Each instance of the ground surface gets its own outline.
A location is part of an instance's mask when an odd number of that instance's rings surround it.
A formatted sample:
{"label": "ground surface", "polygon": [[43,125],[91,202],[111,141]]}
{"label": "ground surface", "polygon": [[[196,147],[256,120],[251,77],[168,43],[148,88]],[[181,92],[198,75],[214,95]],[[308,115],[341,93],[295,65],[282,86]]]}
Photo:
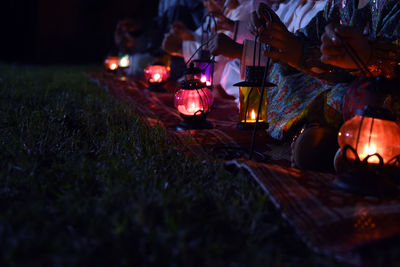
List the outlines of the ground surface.
{"label": "ground surface", "polygon": [[[111,266],[291,266],[337,266],[332,259],[314,254],[306,248],[258,186],[247,174],[241,171],[227,172],[221,162],[201,161],[183,155],[166,140],[162,128],[150,128],[143,123],[132,108],[114,99],[82,75],[86,69],[81,67],[35,67],[0,65],[0,266],[68,266],[101,264]],[[376,252],[383,254],[374,261],[382,266],[397,255],[397,250],[384,248]]]}

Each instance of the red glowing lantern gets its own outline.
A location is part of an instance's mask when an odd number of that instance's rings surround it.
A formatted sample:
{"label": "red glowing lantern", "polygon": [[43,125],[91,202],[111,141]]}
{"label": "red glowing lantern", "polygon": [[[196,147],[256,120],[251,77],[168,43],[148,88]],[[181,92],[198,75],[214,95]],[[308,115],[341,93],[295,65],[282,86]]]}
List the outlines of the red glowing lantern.
{"label": "red glowing lantern", "polygon": [[396,123],[392,115],[387,110],[380,108],[366,106],[363,111],[359,110],[357,114],[351,119],[345,122],[338,133],[338,142],[341,150],[339,155],[345,160],[346,166],[343,173],[339,176],[338,183],[340,187],[361,193],[380,195],[385,194],[392,186],[387,170],[394,166],[399,167],[400,151],[400,128]]}
{"label": "red glowing lantern", "polygon": [[112,71],[116,71],[118,69],[119,65],[119,57],[115,56],[110,56],[105,59],[104,64],[107,70]]}
{"label": "red glowing lantern", "polygon": [[149,84],[149,87],[145,90],[156,92],[166,92],[166,91],[163,87],[163,85],[167,80],[169,76],[169,72],[166,66],[161,63],[155,63],[155,64],[148,66],[144,71],[145,78]]}
{"label": "red glowing lantern", "polygon": [[185,73],[186,80],[182,82],[181,87],[175,94],[174,104],[184,121],[178,126],[178,129],[212,129],[212,123],[206,120],[206,116],[211,110],[213,102],[213,95],[206,85],[200,81],[200,70],[191,66]]}

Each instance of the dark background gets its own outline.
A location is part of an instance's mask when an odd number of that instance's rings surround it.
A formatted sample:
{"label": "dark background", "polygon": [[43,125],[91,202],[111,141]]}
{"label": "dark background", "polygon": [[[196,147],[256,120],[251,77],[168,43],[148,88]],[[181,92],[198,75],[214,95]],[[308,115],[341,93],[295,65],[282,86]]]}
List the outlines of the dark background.
{"label": "dark background", "polygon": [[120,18],[129,17],[138,18],[155,17],[157,13],[158,0],[26,0],[22,1],[14,0],[4,0],[0,5],[0,20],[1,38],[0,61],[7,62],[32,63],[100,63],[106,54],[113,49],[113,33],[117,22]]}

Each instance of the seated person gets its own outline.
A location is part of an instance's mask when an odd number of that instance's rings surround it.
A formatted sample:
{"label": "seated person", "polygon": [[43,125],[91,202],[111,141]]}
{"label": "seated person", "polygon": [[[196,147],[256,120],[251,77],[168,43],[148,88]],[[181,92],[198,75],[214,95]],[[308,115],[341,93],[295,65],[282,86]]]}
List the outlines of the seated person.
{"label": "seated person", "polygon": [[[400,54],[400,49],[398,45],[400,26],[398,22],[400,18],[400,6],[396,0],[383,1],[353,0],[340,1],[330,0],[327,4],[324,11],[319,13],[307,26],[294,34],[289,31],[274,12],[267,5],[260,5],[257,13],[258,19],[265,21],[261,24],[253,23],[253,31],[260,34],[260,41],[271,46],[273,50],[265,50],[264,54],[277,62],[271,65],[269,80],[278,85],[268,91],[268,103],[270,127],[268,131],[272,137],[282,140],[290,138],[294,133],[298,126],[307,121],[316,122],[337,130],[343,121],[343,114],[349,113],[353,104],[348,96],[352,84],[359,85],[356,71],[358,67],[343,47],[344,42],[353,48],[357,53],[362,62],[366,64],[373,75],[381,75],[391,78],[395,78],[399,70]],[[325,132],[317,131],[308,131],[308,136],[304,136],[296,141],[294,149],[294,161],[303,168],[311,168],[318,169],[319,159],[326,159],[323,164],[333,162],[333,155],[320,147],[309,144],[321,142],[327,138],[331,138],[331,143],[336,142],[336,135],[331,135],[331,129]],[[305,162],[299,161],[303,158],[308,158]]]}
{"label": "seated person", "polygon": [[[222,55],[233,60],[226,63],[221,80],[221,85],[228,94],[238,98],[238,88],[232,85],[245,78],[245,65],[252,65],[254,46],[254,42],[247,40],[242,44],[221,33],[220,32],[211,42],[210,49],[214,55]],[[314,1],[300,1],[296,0],[282,1],[278,0],[267,5],[274,6],[276,14],[280,17],[283,23],[293,32],[307,25],[310,20],[320,11],[325,7],[326,0]],[[252,35],[247,35],[245,39],[255,39]],[[257,54],[255,58],[259,58]],[[264,64],[265,60],[261,63]]]}
{"label": "seated person", "polygon": [[[128,74],[138,75],[142,74],[144,68],[153,62],[155,56],[158,57],[164,53],[161,49],[162,35],[169,30],[170,24],[176,20],[182,21],[189,27],[193,29],[197,28],[203,14],[203,9],[201,0],[187,0],[183,1],[177,0],[164,0],[159,2],[159,8],[158,17],[149,19],[135,19],[127,18],[118,22],[114,35],[114,41],[120,53],[125,53],[133,55],[131,59],[132,63],[130,68]],[[183,65],[184,63],[179,64],[180,60],[172,57],[171,64],[178,65],[171,69],[175,72],[179,72],[179,65]],[[171,72],[172,77],[177,76]]]}
{"label": "seated person", "polygon": [[[243,20],[249,13],[248,6],[255,1],[245,1],[246,5],[241,5],[239,1],[235,0],[222,1],[210,0],[204,0],[203,3],[208,13],[214,14],[217,18],[217,31],[222,31],[232,37],[230,38],[243,39],[241,31],[237,30],[235,32],[235,27],[240,27],[234,23]],[[173,24],[170,33],[164,37],[163,45],[163,49],[170,54],[184,57],[185,61],[188,61],[199,47],[201,42],[202,27],[199,27],[194,33],[186,29],[183,23],[178,22]],[[229,59],[221,56],[215,58],[216,62],[214,73],[214,85],[218,85],[224,66]],[[206,20],[204,23],[205,27],[211,22]],[[248,33],[247,29],[244,33]]]}

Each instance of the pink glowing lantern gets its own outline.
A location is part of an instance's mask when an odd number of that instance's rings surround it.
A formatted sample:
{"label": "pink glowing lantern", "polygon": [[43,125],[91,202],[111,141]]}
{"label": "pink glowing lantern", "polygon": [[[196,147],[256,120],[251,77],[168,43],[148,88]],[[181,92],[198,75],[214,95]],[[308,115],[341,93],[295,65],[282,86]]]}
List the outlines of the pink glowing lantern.
{"label": "pink glowing lantern", "polygon": [[174,104],[184,121],[178,126],[178,129],[208,129],[212,128],[212,123],[206,120],[206,116],[211,110],[213,103],[213,97],[212,93],[205,84],[200,81],[200,70],[196,68],[192,67],[187,69],[185,73],[186,80],[181,84],[181,88],[175,94]]}
{"label": "pink glowing lantern", "polygon": [[145,78],[149,84],[149,87],[145,90],[156,92],[163,92],[167,91],[163,88],[163,85],[167,80],[169,77],[169,72],[166,66],[161,63],[155,63],[155,64],[148,66],[144,71]]}
{"label": "pink glowing lantern", "polygon": [[119,65],[119,57],[115,56],[110,56],[105,59],[104,64],[107,70],[112,71],[116,71],[118,69]]}

